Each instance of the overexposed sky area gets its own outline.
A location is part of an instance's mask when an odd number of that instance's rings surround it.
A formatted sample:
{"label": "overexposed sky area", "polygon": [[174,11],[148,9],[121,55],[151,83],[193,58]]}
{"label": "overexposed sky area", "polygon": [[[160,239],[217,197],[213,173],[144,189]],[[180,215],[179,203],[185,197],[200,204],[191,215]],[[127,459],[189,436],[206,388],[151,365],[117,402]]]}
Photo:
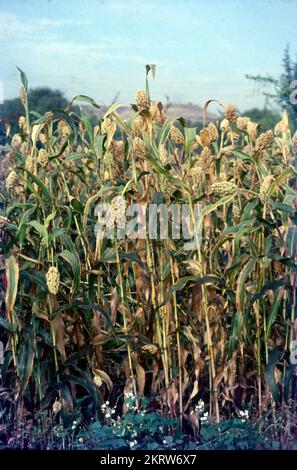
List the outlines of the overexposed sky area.
{"label": "overexposed sky area", "polygon": [[30,87],[45,86],[61,89],[69,99],[78,94],[88,94],[101,103],[109,104],[118,92],[118,100],[127,103],[133,102],[135,90],[144,86],[144,67],[147,62],[157,64],[156,78],[151,83],[152,97],[164,101],[167,95],[174,102],[202,104],[209,99],[217,99],[222,102],[234,102],[242,111],[253,106],[262,107],[264,100],[253,84],[245,78],[245,74],[280,75],[284,48],[289,42],[293,57],[297,51],[297,0],[127,0],[0,0],[0,46],[1,50],[0,75],[5,100],[18,95],[19,77],[16,64],[28,74]]}

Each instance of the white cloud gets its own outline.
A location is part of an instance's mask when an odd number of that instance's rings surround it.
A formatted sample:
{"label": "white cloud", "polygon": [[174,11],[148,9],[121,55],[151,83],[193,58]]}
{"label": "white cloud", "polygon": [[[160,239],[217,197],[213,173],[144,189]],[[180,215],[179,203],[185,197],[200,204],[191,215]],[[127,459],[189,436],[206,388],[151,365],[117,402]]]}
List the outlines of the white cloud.
{"label": "white cloud", "polygon": [[125,52],[125,48],[123,44],[114,43],[111,41],[105,41],[104,38],[101,44],[85,44],[68,41],[26,41],[18,43],[16,47],[19,50],[26,50],[30,55],[35,54],[39,59],[49,59],[53,57],[67,60],[68,59],[82,64],[86,63],[104,61],[102,60],[124,61],[131,62],[143,65],[148,62],[143,56]]}
{"label": "white cloud", "polygon": [[87,26],[93,24],[93,21],[89,20],[65,19],[58,19],[58,20],[47,18],[40,18],[32,19],[19,17],[19,16],[0,11],[0,39],[20,39],[33,37],[41,33],[48,34],[48,29],[65,27],[70,26]]}
{"label": "white cloud", "polygon": [[42,19],[38,20],[38,24],[42,27],[54,27],[75,26],[87,26],[93,24],[94,22],[89,20],[85,20],[67,19],[57,20],[46,18],[40,18]]}

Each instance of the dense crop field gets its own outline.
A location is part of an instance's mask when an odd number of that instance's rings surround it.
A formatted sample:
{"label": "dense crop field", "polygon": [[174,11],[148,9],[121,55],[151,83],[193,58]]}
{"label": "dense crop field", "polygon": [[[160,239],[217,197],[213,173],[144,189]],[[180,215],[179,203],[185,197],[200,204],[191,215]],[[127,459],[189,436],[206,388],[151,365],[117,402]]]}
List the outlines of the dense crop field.
{"label": "dense crop field", "polygon": [[[296,262],[297,256],[296,205],[296,171],[293,164],[297,147],[297,134],[292,137],[286,113],[274,129],[266,132],[249,119],[238,115],[234,105],[225,106],[222,121],[205,125],[201,131],[187,126],[182,118],[172,122],[168,121],[161,103],[151,100],[148,87],[137,92],[132,117],[123,122],[117,113],[120,104],[113,104],[94,127],[79,103],[85,101],[97,106],[89,97],[79,96],[65,110],[53,110],[41,117],[28,107],[26,78],[23,73],[20,97],[24,107],[24,116],[19,119],[19,134],[11,135],[7,124],[8,144],[3,157],[3,169],[6,180],[1,196],[3,211],[0,216],[1,272],[6,297],[0,322],[1,337],[4,347],[1,390],[1,431],[11,443],[26,446],[31,440],[28,429],[35,429],[40,443],[53,438],[53,425],[72,430],[73,440],[81,426],[86,429],[91,420],[116,427],[116,422],[140,416],[147,427],[170,427],[166,420],[173,420],[194,442],[210,422],[215,430],[220,422],[235,416],[259,423],[268,414],[274,417],[273,432],[290,440],[296,427],[293,401],[296,397],[296,362],[294,347],[297,332],[296,315]],[[186,249],[184,241],[171,236],[172,220],[169,216],[169,237],[151,238],[146,230],[143,237],[96,237],[96,206],[111,203],[107,222],[115,221],[119,226],[127,207],[136,204],[146,207],[151,203],[189,207],[190,225],[195,223],[195,206],[201,207],[201,232],[190,249]]]}

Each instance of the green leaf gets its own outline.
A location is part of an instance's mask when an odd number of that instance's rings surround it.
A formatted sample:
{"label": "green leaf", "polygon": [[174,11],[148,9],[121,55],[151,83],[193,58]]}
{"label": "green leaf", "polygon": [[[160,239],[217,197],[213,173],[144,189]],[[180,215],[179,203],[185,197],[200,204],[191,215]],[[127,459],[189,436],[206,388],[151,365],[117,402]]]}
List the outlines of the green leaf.
{"label": "green leaf", "polygon": [[26,75],[24,71],[22,71],[17,65],[16,67],[19,72],[20,72],[20,76],[22,84],[26,92],[27,92],[28,88],[28,80]]}
{"label": "green leaf", "polygon": [[267,327],[267,333],[266,331],[267,336],[267,338],[270,334],[272,326],[273,325],[280,310],[280,306],[283,299],[284,291],[284,289],[283,288],[279,288],[277,291],[277,295],[272,307],[272,309],[270,315],[268,316]]}
{"label": "green leaf", "polygon": [[22,398],[24,392],[28,384],[33,368],[35,354],[36,340],[34,331],[30,328],[23,331],[23,337],[20,346],[17,363],[18,367],[18,373],[20,380],[20,387],[18,397],[18,399]]}
{"label": "green leaf", "polygon": [[74,102],[79,101],[86,102],[92,105],[98,109],[100,109],[100,107],[95,101],[95,100],[90,97],[86,95],[77,95],[77,96],[73,98],[69,105],[67,106],[67,110],[68,109],[72,106]]}
{"label": "green leaf", "polygon": [[296,258],[297,256],[297,227],[295,226],[291,226],[287,227],[286,232],[285,241],[289,256]]}
{"label": "green leaf", "polygon": [[72,295],[78,289],[80,281],[80,276],[81,272],[79,260],[77,256],[76,256],[71,252],[67,250],[65,250],[58,255],[65,260],[71,267],[73,274],[73,278]]}
{"label": "green leaf", "polygon": [[171,121],[169,120],[167,120],[163,126],[161,131],[158,137],[158,146],[165,144],[169,136],[170,132],[171,125]]}
{"label": "green leaf", "polygon": [[32,226],[41,236],[42,237],[47,241],[48,239],[48,232],[46,228],[36,220],[34,220],[27,223],[28,226]]}
{"label": "green leaf", "polygon": [[[41,190],[43,194],[43,195],[47,201],[47,202],[51,203],[52,202],[52,198],[47,188],[43,182],[36,176],[25,170],[30,176],[31,178],[37,185]],[[36,191],[34,191],[33,190],[34,194],[36,194]],[[31,185],[31,190],[32,190],[32,186]],[[39,198],[37,199],[40,199],[40,195]],[[28,182],[27,183],[28,185]]]}
{"label": "green leaf", "polygon": [[233,195],[228,195],[223,197],[213,204],[210,204],[204,207],[201,212],[202,217],[210,213],[216,209],[221,205],[223,205],[229,203],[235,196],[235,194],[231,194]]}
{"label": "green leaf", "polygon": [[10,323],[7,321],[0,315],[0,326],[1,326],[5,329],[11,332],[14,332],[15,330],[14,326]]}
{"label": "green leaf", "polygon": [[186,127],[184,128],[186,145],[186,150],[188,153],[190,149],[195,140],[196,132],[197,131],[196,127],[194,128],[190,128]]}
{"label": "green leaf", "polygon": [[274,399],[277,403],[280,399],[280,390],[279,386],[276,382],[275,377],[275,369],[278,363],[280,362],[284,355],[284,352],[279,350],[276,348],[269,352],[269,358],[267,368],[267,380],[269,388]]}
{"label": "green leaf", "polygon": [[253,270],[254,266],[256,262],[256,258],[253,258],[249,259],[239,275],[236,292],[236,307],[238,311],[240,311],[243,315],[244,311],[244,307],[245,289],[245,284],[247,279],[249,275]]}
{"label": "green leaf", "polygon": [[105,119],[117,110],[118,108],[126,106],[124,104],[120,103],[113,103],[111,107],[107,110],[103,117],[103,119]]}
{"label": "green leaf", "polygon": [[189,284],[191,285],[196,284],[222,284],[223,280],[220,278],[214,275],[206,275],[208,276],[200,277],[200,278],[192,276],[189,276],[181,278],[170,288],[164,299],[164,301],[157,307],[159,308],[166,304],[169,300],[172,294],[175,292],[182,290]]}
{"label": "green leaf", "polygon": [[104,383],[105,383],[108,389],[109,393],[111,393],[113,388],[113,383],[108,374],[102,370],[96,369],[94,369],[94,374],[101,378]]}
{"label": "green leaf", "polygon": [[29,281],[36,285],[36,286],[44,292],[47,292],[47,285],[45,276],[43,272],[39,271],[26,269],[24,271],[23,268],[20,272],[20,280],[24,279]]}
{"label": "green leaf", "polygon": [[[86,158],[87,154],[83,152],[74,152],[76,153],[71,153],[62,161],[65,162],[74,161],[81,158]],[[89,159],[89,154],[88,157]]]}
{"label": "green leaf", "polygon": [[231,356],[233,352],[236,348],[239,340],[240,340],[242,334],[242,330],[243,322],[244,317],[240,311],[237,311],[235,315],[233,316],[232,321],[231,335],[230,339],[229,348],[229,356]]}
{"label": "green leaf", "polygon": [[19,274],[19,266],[14,256],[10,256],[6,261],[5,265],[6,267],[6,281],[7,285],[6,290],[6,308],[9,313],[13,311],[16,300],[18,290]]}

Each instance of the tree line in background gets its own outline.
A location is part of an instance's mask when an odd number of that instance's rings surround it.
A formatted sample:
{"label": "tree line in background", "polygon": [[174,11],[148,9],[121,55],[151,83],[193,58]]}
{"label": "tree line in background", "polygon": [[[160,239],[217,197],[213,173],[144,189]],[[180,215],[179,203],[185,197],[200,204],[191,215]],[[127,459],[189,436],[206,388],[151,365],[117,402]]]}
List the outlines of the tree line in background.
{"label": "tree line in background", "polygon": [[[279,80],[269,76],[265,77],[260,75],[256,76],[247,75],[246,77],[256,83],[264,87],[263,93],[266,98],[263,109],[257,108],[256,107],[245,111],[242,114],[259,123],[264,131],[273,128],[280,119],[281,113],[281,109],[287,109],[294,131],[297,114],[297,105],[290,102],[290,95],[292,91],[290,84],[293,80],[297,78],[297,62],[292,59],[290,53],[288,46],[284,51],[283,65],[282,63],[283,70]],[[67,106],[68,101],[60,90],[53,90],[47,87],[42,87],[33,89],[28,92],[28,98],[31,108],[41,115],[50,109],[63,109]],[[0,144],[5,145],[5,122],[14,123],[10,125],[17,126],[18,119],[22,114],[22,106],[18,97],[14,99],[6,100],[3,105],[0,105]],[[267,89],[272,87],[272,91],[268,92]],[[11,129],[13,134],[17,129]],[[198,123],[190,123],[193,125]]]}

